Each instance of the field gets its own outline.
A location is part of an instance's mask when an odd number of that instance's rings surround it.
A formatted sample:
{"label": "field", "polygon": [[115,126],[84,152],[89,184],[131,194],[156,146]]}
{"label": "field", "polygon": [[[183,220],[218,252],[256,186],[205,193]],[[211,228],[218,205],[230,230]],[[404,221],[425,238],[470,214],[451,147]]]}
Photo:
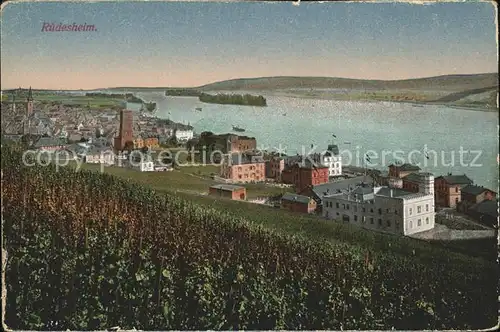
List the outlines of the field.
{"label": "field", "polygon": [[[257,225],[283,233],[316,241],[322,241],[336,243],[340,237],[344,241],[357,245],[361,244],[372,246],[374,250],[397,251],[405,255],[412,254],[415,248],[422,259],[432,259],[435,254],[434,250],[441,248],[475,257],[481,257],[491,260],[495,259],[495,240],[468,240],[445,242],[419,240],[386,234],[379,234],[367,231],[352,225],[339,225],[335,221],[325,220],[316,216],[295,213],[265,205],[216,198],[207,195],[209,186],[219,183],[209,178],[212,173],[219,174],[219,168],[215,166],[186,166],[172,172],[142,172],[120,167],[104,167],[104,172],[113,175],[139,183],[160,192],[170,193],[174,192],[178,196],[194,202],[207,209],[216,208],[247,220]],[[242,184],[247,190],[247,196],[249,200],[265,196],[272,196],[293,190],[288,188],[279,188],[258,184]],[[82,169],[96,171],[101,169],[99,165],[83,164]],[[482,245],[478,246],[479,241]]]}
{"label": "field", "polygon": [[397,329],[476,329],[491,326],[496,320],[496,295],[494,291],[498,280],[498,268],[494,262],[456,253],[416,241],[359,230],[340,224],[261,207],[257,205],[219,200],[165,190],[162,194],[134,181],[95,172],[75,172],[70,168],[34,167],[20,166],[21,153],[10,150],[3,146],[2,151],[2,195],[4,207],[4,229],[8,254],[6,281],[8,289],[6,322],[11,328],[37,330],[101,330],[116,326],[126,329],[150,330],[156,328],[180,330],[252,330]]}
{"label": "field", "polygon": [[[122,167],[104,167],[104,172],[110,174],[126,179],[130,179],[139,183],[147,185],[156,190],[164,190],[175,191],[199,195],[207,194],[209,187],[215,184],[220,184],[209,177],[213,174],[219,175],[220,171],[219,166],[207,165],[205,166],[183,166],[176,170],[168,172],[142,172]],[[247,195],[248,199],[253,199],[264,196],[271,196],[280,194],[287,190],[262,184],[242,184],[247,190]],[[88,164],[83,164],[82,168],[88,170],[98,171],[102,168],[98,165]]]}

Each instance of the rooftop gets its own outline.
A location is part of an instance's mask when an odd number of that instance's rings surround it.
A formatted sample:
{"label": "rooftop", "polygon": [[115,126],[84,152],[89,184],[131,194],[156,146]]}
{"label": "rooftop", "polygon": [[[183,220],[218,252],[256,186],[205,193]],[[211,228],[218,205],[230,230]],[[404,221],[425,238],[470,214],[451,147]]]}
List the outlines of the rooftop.
{"label": "rooftop", "polygon": [[56,146],[61,146],[66,145],[66,142],[65,141],[58,138],[46,137],[40,137],[34,144],[35,149],[37,147]]}
{"label": "rooftop", "polygon": [[235,185],[225,184],[219,184],[209,187],[211,188],[219,190],[230,191],[234,191],[238,190],[245,189],[245,187]]}
{"label": "rooftop", "polygon": [[450,175],[438,177],[441,178],[443,178],[446,183],[453,185],[466,185],[473,184],[473,181],[464,174],[462,175],[454,175],[448,174]]}
{"label": "rooftop", "polygon": [[284,194],[281,199],[287,201],[297,202],[300,203],[305,204],[309,204],[310,199],[308,196],[293,194],[295,193],[288,193],[288,192]]}
{"label": "rooftop", "polygon": [[373,179],[370,177],[358,176],[360,177],[356,177],[347,179],[341,181],[331,182],[314,186],[313,186],[312,190],[320,199],[327,195],[330,195],[342,192],[342,190],[354,189],[358,187],[362,184],[369,187],[369,186],[373,185]]}
{"label": "rooftop", "polygon": [[466,193],[473,195],[478,195],[484,192],[485,191],[489,191],[493,192],[492,190],[479,186],[470,184],[468,185],[467,185],[461,189],[461,192]]}
{"label": "rooftop", "polygon": [[386,187],[382,187],[374,194],[377,196],[382,196],[399,198],[407,196],[413,195],[416,193],[406,191],[399,189]]}
{"label": "rooftop", "polygon": [[400,169],[402,171],[418,171],[422,170],[418,166],[407,163],[403,164],[392,164],[388,166],[391,167],[396,167]]}

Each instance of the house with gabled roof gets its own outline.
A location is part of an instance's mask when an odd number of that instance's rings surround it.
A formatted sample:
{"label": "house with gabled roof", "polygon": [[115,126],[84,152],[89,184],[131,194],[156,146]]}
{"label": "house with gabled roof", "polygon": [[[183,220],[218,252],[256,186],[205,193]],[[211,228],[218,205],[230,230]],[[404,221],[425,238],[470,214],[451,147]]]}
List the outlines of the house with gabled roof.
{"label": "house with gabled roof", "polygon": [[289,210],[293,212],[310,213],[315,212],[317,205],[315,200],[307,196],[295,194],[296,193],[285,193],[281,199],[281,208]]}
{"label": "house with gabled roof", "polygon": [[462,175],[453,175],[449,173],[445,176],[440,176],[435,178],[434,187],[436,205],[443,207],[456,208],[457,204],[461,201],[461,189],[467,186],[473,184],[473,181],[464,174]]}

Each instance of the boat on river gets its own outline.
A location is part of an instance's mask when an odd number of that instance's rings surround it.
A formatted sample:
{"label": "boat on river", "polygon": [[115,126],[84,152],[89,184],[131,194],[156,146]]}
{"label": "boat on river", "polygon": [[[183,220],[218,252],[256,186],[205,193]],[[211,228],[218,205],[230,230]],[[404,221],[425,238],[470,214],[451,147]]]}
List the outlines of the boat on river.
{"label": "boat on river", "polygon": [[246,130],[244,129],[233,125],[232,128],[233,131],[238,132],[243,132]]}
{"label": "boat on river", "polygon": [[196,109],[195,107],[195,110],[201,112],[202,110],[202,108],[201,107],[197,107]]}

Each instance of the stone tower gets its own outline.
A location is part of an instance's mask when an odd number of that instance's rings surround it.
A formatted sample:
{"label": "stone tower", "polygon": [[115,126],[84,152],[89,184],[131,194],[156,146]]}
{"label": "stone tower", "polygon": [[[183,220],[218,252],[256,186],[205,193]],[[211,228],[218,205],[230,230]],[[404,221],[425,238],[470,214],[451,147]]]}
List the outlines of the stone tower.
{"label": "stone tower", "polygon": [[434,176],[430,173],[421,173],[421,182],[419,186],[419,192],[426,194],[433,195],[434,195]]}
{"label": "stone tower", "polygon": [[28,92],[28,94],[26,106],[26,110],[27,114],[26,114],[28,118],[33,114],[33,109],[34,109],[32,92],[31,85]]}

